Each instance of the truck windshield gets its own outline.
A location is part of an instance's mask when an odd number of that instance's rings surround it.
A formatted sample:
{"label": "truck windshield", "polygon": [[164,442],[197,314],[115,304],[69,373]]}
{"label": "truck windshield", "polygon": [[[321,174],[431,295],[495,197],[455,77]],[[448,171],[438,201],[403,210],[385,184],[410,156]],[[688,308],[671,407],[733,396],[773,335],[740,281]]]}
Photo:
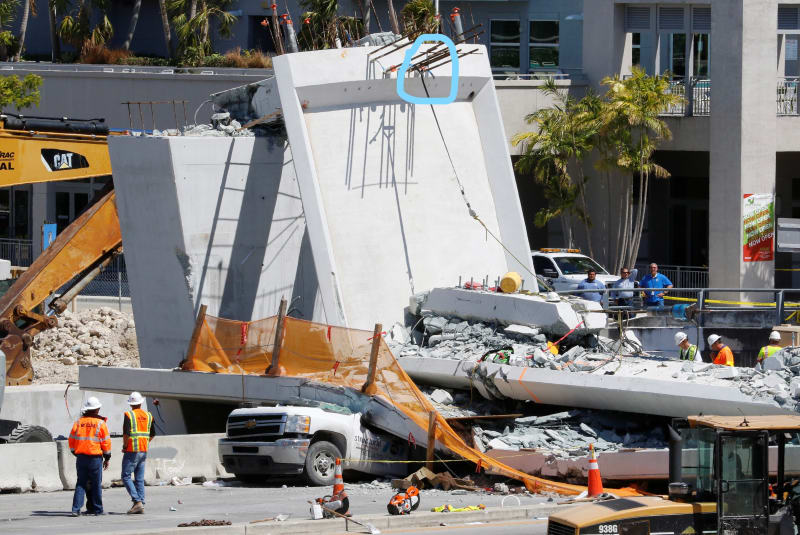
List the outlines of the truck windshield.
{"label": "truck windshield", "polygon": [[564,256],[560,257],[555,257],[554,259],[563,275],[570,275],[585,274],[591,269],[595,270],[600,275],[608,275],[605,269],[588,257],[582,256]]}
{"label": "truck windshield", "polygon": [[707,500],[714,499],[715,493],[713,474],[715,440],[716,436],[714,430],[707,428],[684,428],[680,430],[683,439],[682,458],[682,481],[688,484],[696,493],[695,500]]}

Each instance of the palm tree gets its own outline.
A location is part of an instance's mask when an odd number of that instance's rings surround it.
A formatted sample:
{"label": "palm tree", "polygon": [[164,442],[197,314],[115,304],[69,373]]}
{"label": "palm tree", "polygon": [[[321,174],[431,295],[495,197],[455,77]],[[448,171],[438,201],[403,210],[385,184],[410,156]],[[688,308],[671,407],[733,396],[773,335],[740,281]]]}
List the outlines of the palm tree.
{"label": "palm tree", "polygon": [[125,50],[129,50],[134,35],[138,20],[141,6],[141,0],[135,0],[128,33],[122,47]]}
{"label": "palm tree", "polygon": [[[637,258],[645,219],[649,180],[651,175],[657,178],[666,178],[670,176],[667,170],[652,161],[652,156],[660,142],[671,138],[671,133],[666,123],[658,117],[669,107],[680,103],[684,99],[670,91],[669,74],[649,76],[640,67],[633,67],[632,75],[623,79],[618,76],[604,78],[601,83],[609,87],[603,112],[601,134],[607,142],[603,164],[625,172],[623,188],[624,201],[617,234],[617,267],[633,265]],[[638,190],[637,203],[633,203],[633,179],[638,179]]]}
{"label": "palm tree", "polygon": [[[559,91],[550,79],[544,86],[544,92],[554,100],[553,107],[540,109],[526,117],[526,123],[536,125],[536,131],[517,134],[511,141],[515,146],[522,145],[523,152],[515,167],[522,172],[533,172],[534,178],[544,186],[544,194],[550,205],[536,214],[536,226],[543,226],[555,217],[561,217],[563,232],[569,247],[573,246],[573,232],[568,218],[575,217],[584,224],[590,256],[593,256],[590,228],[592,224],[588,214],[585,187],[587,180],[580,161],[593,150],[600,127],[601,100],[591,93],[579,100]],[[578,175],[574,178],[570,173],[570,167],[573,163]]]}
{"label": "palm tree", "polygon": [[167,55],[171,60],[174,56],[174,49],[171,34],[168,14],[166,4],[166,0],[158,0],[163,32],[164,36],[167,53]]}
{"label": "palm tree", "polygon": [[19,47],[14,61],[20,61],[21,56],[24,46],[28,21],[30,14],[37,16],[35,0],[23,0],[23,12],[20,24],[19,43]]}
{"label": "palm tree", "polygon": [[[187,0],[167,0],[167,8],[173,15],[172,21],[178,40],[178,53],[188,64],[195,64],[213,51],[209,33],[210,23],[213,19],[216,23],[216,30],[222,37],[229,37],[237,17],[231,14],[227,10],[233,0],[206,0],[199,2],[192,0],[187,6]],[[193,9],[195,16],[190,16]]]}
{"label": "palm tree", "polygon": [[61,56],[60,41],[57,29],[57,25],[56,21],[57,17],[58,2],[55,0],[48,0],[48,14],[50,31],[51,47],[51,61],[55,62],[59,60]]}

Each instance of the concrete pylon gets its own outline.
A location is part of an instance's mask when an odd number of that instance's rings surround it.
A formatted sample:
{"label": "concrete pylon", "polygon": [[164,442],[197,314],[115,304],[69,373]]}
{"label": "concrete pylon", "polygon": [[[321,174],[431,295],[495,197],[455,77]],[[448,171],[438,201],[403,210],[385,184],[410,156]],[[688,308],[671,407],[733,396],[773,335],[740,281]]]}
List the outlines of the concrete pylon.
{"label": "concrete pylon", "polygon": [[[774,287],[774,261],[743,261],[743,196],[747,194],[774,194],[776,165],[776,105],[777,7],[773,0],[726,0],[713,2],[711,12],[712,21],[713,59],[710,74],[713,97],[710,122],[709,258],[711,287],[746,288]],[[741,296],[763,301],[765,295]]]}

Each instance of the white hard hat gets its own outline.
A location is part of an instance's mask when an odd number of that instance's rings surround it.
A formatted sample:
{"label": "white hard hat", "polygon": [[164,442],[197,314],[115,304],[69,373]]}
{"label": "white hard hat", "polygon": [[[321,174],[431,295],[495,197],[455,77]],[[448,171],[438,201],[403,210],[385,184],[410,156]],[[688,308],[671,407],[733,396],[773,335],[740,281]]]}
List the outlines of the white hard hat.
{"label": "white hard hat", "polygon": [[711,346],[716,342],[721,339],[721,336],[720,336],[716,334],[712,334],[708,337],[707,342],[708,340],[708,345]]}
{"label": "white hard hat", "polygon": [[87,398],[82,407],[80,412],[84,412],[101,408],[102,404],[97,397],[92,396]]}
{"label": "white hard hat", "polygon": [[132,406],[136,405],[140,405],[143,403],[144,399],[142,395],[139,392],[135,391],[133,392],[132,392],[127,400],[127,403]]}
{"label": "white hard hat", "polygon": [[769,340],[772,341],[779,341],[781,340],[781,336],[779,332],[775,331],[772,331],[769,336]]}
{"label": "white hard hat", "polygon": [[674,336],[675,344],[678,345],[688,338],[685,332],[677,332]]}

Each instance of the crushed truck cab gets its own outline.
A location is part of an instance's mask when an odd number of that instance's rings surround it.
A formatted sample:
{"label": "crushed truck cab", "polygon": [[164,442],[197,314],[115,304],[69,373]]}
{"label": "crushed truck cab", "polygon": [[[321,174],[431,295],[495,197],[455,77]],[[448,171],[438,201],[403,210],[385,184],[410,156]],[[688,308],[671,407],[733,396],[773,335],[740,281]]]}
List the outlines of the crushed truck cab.
{"label": "crushed truck cab", "polygon": [[400,463],[375,462],[408,460],[408,449],[405,441],[368,427],[363,422],[362,415],[340,406],[321,403],[317,406],[301,406],[289,405],[235,409],[228,417],[225,437],[219,440],[219,457],[225,469],[240,479],[256,479],[270,475],[304,475],[311,485],[329,485],[333,484],[335,459],[342,458],[344,470],[355,470],[379,476],[404,475],[404,465]]}

